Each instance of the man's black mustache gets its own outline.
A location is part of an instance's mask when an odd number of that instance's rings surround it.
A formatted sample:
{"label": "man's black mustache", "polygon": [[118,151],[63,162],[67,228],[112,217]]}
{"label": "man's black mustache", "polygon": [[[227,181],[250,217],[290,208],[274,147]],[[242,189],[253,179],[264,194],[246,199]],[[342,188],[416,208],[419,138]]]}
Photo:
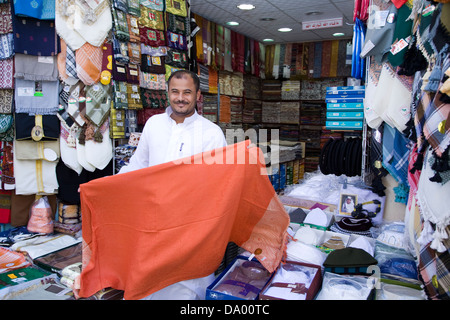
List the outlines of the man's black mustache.
{"label": "man's black mustache", "polygon": [[187,104],[190,102],[185,101],[181,101],[179,100],[174,102],[177,104]]}

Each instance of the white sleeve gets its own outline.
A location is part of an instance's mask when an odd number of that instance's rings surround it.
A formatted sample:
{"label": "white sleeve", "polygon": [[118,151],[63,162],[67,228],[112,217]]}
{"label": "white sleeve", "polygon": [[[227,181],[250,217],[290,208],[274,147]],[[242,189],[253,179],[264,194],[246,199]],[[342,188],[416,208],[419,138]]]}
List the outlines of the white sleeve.
{"label": "white sleeve", "polygon": [[149,147],[147,139],[147,125],[145,125],[137,146],[135,151],[133,155],[130,159],[128,164],[122,167],[121,168],[118,173],[124,173],[140,169],[145,168],[149,166]]}

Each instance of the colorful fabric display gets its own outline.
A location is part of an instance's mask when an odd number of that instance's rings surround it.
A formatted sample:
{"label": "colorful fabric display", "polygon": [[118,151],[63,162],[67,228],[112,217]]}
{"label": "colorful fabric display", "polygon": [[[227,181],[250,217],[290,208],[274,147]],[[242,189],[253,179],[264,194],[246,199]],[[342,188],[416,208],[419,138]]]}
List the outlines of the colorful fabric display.
{"label": "colorful fabric display", "polygon": [[168,104],[167,92],[160,90],[149,90],[144,88],[140,88],[140,91],[142,103],[144,108],[152,108],[156,109],[161,108],[167,108]]}
{"label": "colorful fabric display", "polygon": [[128,55],[130,60],[130,64],[139,65],[141,64],[141,53],[140,49],[141,47],[139,43],[137,42],[128,42]]}
{"label": "colorful fabric display", "polygon": [[73,50],[78,50],[86,42],[94,46],[100,46],[105,40],[113,26],[113,19],[109,0],[90,1],[89,5],[85,1],[73,0],[56,0],[55,7],[55,20],[54,22],[58,35],[65,40],[66,44]]}
{"label": "colorful fabric display", "polygon": [[140,1],[138,0],[127,0],[127,12],[132,15],[135,16],[139,17],[140,15]]}
{"label": "colorful fabric display", "polygon": [[57,60],[56,56],[38,56],[28,55],[17,53],[14,60],[15,64],[15,69],[14,77],[19,79],[37,81],[58,81],[58,75]]}
{"label": "colorful fabric display", "polygon": [[14,1],[14,10],[16,15],[28,17],[43,20],[51,20],[55,19],[55,10],[54,1],[44,0],[35,0],[33,1]]}
{"label": "colorful fabric display", "polygon": [[187,52],[185,51],[177,50],[172,48],[168,48],[167,55],[165,61],[165,63],[177,68],[188,68],[189,61],[188,60]]}
{"label": "colorful fabric display", "polygon": [[187,16],[187,12],[186,1],[184,0],[165,0],[166,7],[165,7],[167,12],[177,15],[185,17]]}
{"label": "colorful fabric display", "polygon": [[167,45],[171,48],[186,51],[187,47],[186,36],[169,31],[167,31]]}
{"label": "colorful fabric display", "polygon": [[[83,249],[83,270],[80,277],[79,297],[89,296],[104,287],[112,286],[124,291],[124,299],[139,299],[178,281],[206,276],[215,271],[220,263],[227,245],[230,240],[251,253],[258,248],[263,251],[256,257],[269,273],[274,271],[280,263],[287,239],[287,228],[289,224],[289,218],[264,171],[266,166],[260,162],[260,148],[248,149],[248,141],[219,149],[224,152],[221,157],[228,153],[234,154],[238,149],[247,160],[245,164],[234,165],[210,164],[214,156],[209,153],[203,153],[187,158],[194,162],[204,158],[206,163],[196,165],[167,163],[135,171],[94,180],[80,186],[83,218],[83,235],[86,245]],[[130,210],[136,213],[143,209],[143,201],[147,204],[158,199],[147,196],[154,194],[153,189],[161,190],[164,183],[175,184],[178,188],[166,187],[178,192],[166,193],[164,203],[170,203],[171,210],[162,210],[154,213],[160,217],[163,212],[178,215],[175,219],[163,219],[165,225],[156,229],[166,231],[153,233],[141,232],[145,236],[159,239],[145,242],[148,246],[140,246],[131,251],[123,252],[107,248],[118,248],[112,241],[125,245],[129,238],[128,233],[132,232],[134,236],[146,223],[147,215],[135,214],[145,220],[130,219],[117,203],[122,203],[124,197],[133,199]],[[167,198],[169,196],[179,199],[179,194],[183,194],[193,186],[183,183],[181,190],[178,181],[195,181],[204,174],[211,183],[203,184],[204,190],[196,193],[203,201],[190,197],[191,204],[197,207],[195,216],[189,215],[185,200],[175,211],[173,205],[178,202]],[[128,270],[130,254],[142,256],[152,255],[151,264],[141,264],[134,274],[141,276],[131,279]],[[151,175],[153,183],[135,183],[147,190],[133,189],[131,193],[124,180],[139,179],[147,180],[147,175]],[[227,201],[219,201],[213,196],[205,198],[205,192],[211,195],[220,195],[221,199],[227,195],[235,205],[231,208],[218,208],[217,203],[231,203]],[[220,182],[229,181],[229,177],[243,177],[236,180],[248,185],[237,188],[235,183],[232,188],[225,188]],[[101,266],[112,271],[102,273],[112,276],[99,278],[97,270]],[[180,240],[185,246],[171,246],[172,241],[164,241],[166,237]],[[178,263],[168,262],[174,260],[182,261],[184,269],[183,275],[178,272]],[[162,241],[167,244],[165,250],[157,250],[155,245]],[[116,228],[110,229],[112,218],[115,226],[124,224],[128,226],[119,230]],[[214,209],[216,219],[211,219],[211,205]],[[213,232],[219,225],[224,232],[219,233]],[[100,236],[99,231],[104,235],[110,233],[115,236]],[[124,254],[128,255],[126,259],[119,258]],[[223,210],[233,213],[224,215]],[[242,189],[250,192],[242,194]],[[167,221],[172,221],[172,225],[167,225]],[[95,214],[96,219],[88,218]],[[214,193],[213,189],[222,190]]]}
{"label": "colorful fabric display", "polygon": [[85,85],[92,85],[99,82],[101,74],[102,68],[102,62],[103,50],[101,46],[100,47],[94,46],[89,43],[85,43],[84,45],[75,52],[77,76]]}
{"label": "colorful fabric display", "polygon": [[167,54],[167,48],[166,46],[152,47],[143,43],[141,43],[141,54],[146,54],[152,56],[166,56]]}
{"label": "colorful fabric display", "polygon": [[0,37],[0,60],[11,58],[14,54],[14,38],[12,33],[9,33],[5,34],[1,34]]}
{"label": "colorful fabric display", "polygon": [[45,115],[55,115],[59,107],[59,81],[37,81],[25,80],[17,78],[15,81],[15,109],[17,113],[24,113],[36,115],[36,114]]}
{"label": "colorful fabric display", "polygon": [[155,47],[166,46],[166,36],[164,32],[164,31],[141,26],[139,27],[140,41],[141,43],[148,46]]}
{"label": "colorful fabric display", "polygon": [[140,42],[140,37],[139,28],[138,17],[128,14],[127,17],[128,28],[129,32],[129,36],[130,42]]}
{"label": "colorful fabric display", "polygon": [[14,59],[12,58],[10,59],[0,60],[0,88],[3,89],[14,89]]}
{"label": "colorful fabric display", "polygon": [[11,8],[9,1],[7,2],[9,3],[4,3],[0,4],[0,34],[12,33],[13,31],[12,25]]}
{"label": "colorful fabric display", "polygon": [[128,42],[130,38],[127,19],[127,14],[120,10],[113,10],[114,26],[114,33],[116,38],[120,41]]}
{"label": "colorful fabric display", "polygon": [[126,67],[127,73],[127,82],[133,84],[138,84],[140,83],[139,76],[140,70],[138,65],[129,63]]}
{"label": "colorful fabric display", "polygon": [[13,103],[14,91],[11,89],[0,89],[0,113],[5,114],[9,114],[13,112]]}
{"label": "colorful fabric display", "polygon": [[115,109],[127,109],[128,107],[127,86],[126,82],[120,81],[114,81],[113,84],[113,97],[114,95],[113,101],[113,105]]}
{"label": "colorful fabric display", "polygon": [[119,41],[114,35],[112,39],[113,51],[113,65],[117,63],[120,64],[129,64],[128,47],[127,43],[120,41]]}
{"label": "colorful fabric display", "polygon": [[164,11],[165,1],[166,0],[140,0],[140,3],[141,5],[154,10],[160,11]]}
{"label": "colorful fabric display", "polygon": [[166,12],[166,18],[167,30],[169,30],[175,33],[181,34],[186,36],[189,32],[189,22],[187,17],[185,17],[173,14],[169,12]]}
{"label": "colorful fabric display", "polygon": [[163,30],[165,29],[164,20],[164,13],[161,11],[154,10],[143,6],[141,8],[141,14],[138,21],[140,27],[145,27],[158,30]]}
{"label": "colorful fabric display", "polygon": [[163,74],[165,73],[165,56],[151,56],[146,54],[142,54],[144,55],[141,55],[141,64],[140,62],[141,71],[150,73]]}
{"label": "colorful fabric display", "polygon": [[152,90],[165,90],[167,89],[167,85],[165,77],[165,74],[157,74],[142,72],[139,73],[140,81],[140,87]]}
{"label": "colorful fabric display", "polygon": [[14,38],[14,52],[32,55],[53,56],[58,53],[58,45],[55,32],[55,23],[50,20],[38,20],[30,18],[14,16],[14,11],[12,5],[12,15]]}
{"label": "colorful fabric display", "polygon": [[128,7],[127,0],[112,0],[112,4],[114,8],[121,11],[126,13],[128,9]]}
{"label": "colorful fabric display", "polygon": [[143,107],[141,99],[140,88],[138,85],[134,84],[127,84],[128,107],[128,109],[142,109]]}

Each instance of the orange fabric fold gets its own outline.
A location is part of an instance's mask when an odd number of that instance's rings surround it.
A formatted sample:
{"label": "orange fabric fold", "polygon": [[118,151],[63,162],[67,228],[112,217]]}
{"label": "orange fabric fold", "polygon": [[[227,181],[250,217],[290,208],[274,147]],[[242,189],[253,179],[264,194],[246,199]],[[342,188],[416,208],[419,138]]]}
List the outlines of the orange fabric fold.
{"label": "orange fabric fold", "polygon": [[269,272],[273,272],[281,262],[286,246],[289,217],[268,178],[261,149],[254,147],[249,147],[249,140],[172,162],[130,172],[93,180],[80,186],[83,239],[83,270],[80,277],[79,297],[89,297],[104,288],[110,287],[124,291],[124,298],[128,300],[140,299],[175,282],[207,276],[216,270],[222,261],[227,244],[231,241],[251,252],[262,250],[256,257]]}

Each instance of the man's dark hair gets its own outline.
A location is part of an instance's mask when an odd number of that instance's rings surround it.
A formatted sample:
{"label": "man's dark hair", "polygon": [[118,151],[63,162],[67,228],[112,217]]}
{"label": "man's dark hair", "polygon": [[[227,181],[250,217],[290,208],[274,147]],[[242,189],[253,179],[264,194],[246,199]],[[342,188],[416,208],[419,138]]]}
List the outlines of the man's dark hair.
{"label": "man's dark hair", "polygon": [[200,87],[200,81],[196,73],[193,72],[189,70],[183,70],[178,70],[174,72],[169,76],[167,84],[169,85],[172,78],[174,77],[178,79],[182,79],[183,77],[187,75],[191,77],[193,79],[196,90],[196,92],[198,92]]}

